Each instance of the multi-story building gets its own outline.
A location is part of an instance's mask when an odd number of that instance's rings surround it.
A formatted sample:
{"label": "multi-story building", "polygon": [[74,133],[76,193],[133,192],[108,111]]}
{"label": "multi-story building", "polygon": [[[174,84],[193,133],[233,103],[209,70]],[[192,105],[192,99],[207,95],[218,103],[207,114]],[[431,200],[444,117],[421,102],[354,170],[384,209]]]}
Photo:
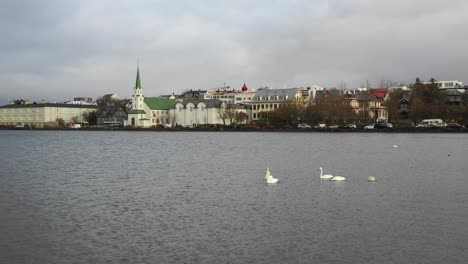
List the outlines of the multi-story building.
{"label": "multi-story building", "polygon": [[253,121],[262,119],[267,118],[268,113],[277,109],[283,107],[288,104],[295,104],[303,106],[310,102],[311,94],[310,89],[296,88],[274,89],[268,87],[258,89],[252,99],[252,114],[251,118]]}
{"label": "multi-story building", "polygon": [[12,104],[0,106],[0,124],[5,125],[21,127],[28,126],[33,126],[38,128],[42,128],[48,126],[56,126],[62,119],[64,123],[75,122],[84,122],[83,116],[87,113],[97,111],[98,107],[94,105],[68,104],[60,103],[25,103],[23,104]]}

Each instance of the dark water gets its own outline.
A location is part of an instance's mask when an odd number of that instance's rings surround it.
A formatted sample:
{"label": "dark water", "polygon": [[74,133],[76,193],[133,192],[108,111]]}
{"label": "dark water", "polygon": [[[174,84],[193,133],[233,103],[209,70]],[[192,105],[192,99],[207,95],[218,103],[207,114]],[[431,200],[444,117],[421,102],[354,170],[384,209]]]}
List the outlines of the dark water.
{"label": "dark water", "polygon": [[[187,133],[51,131],[0,131],[0,263],[403,263],[466,263],[468,256],[468,134],[278,133]],[[321,165],[327,173],[347,176],[347,182],[321,182],[317,170]],[[280,179],[280,184],[268,187],[264,182],[264,170],[269,165],[272,175]],[[370,175],[376,176],[378,182],[370,183],[365,180]]]}

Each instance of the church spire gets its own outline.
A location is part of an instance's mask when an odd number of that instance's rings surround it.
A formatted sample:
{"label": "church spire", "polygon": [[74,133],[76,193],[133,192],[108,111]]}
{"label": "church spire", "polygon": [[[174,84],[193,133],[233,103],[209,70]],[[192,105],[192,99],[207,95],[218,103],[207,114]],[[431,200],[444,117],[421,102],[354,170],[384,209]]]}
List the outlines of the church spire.
{"label": "church spire", "polygon": [[137,68],[137,73],[136,82],[135,89],[141,89],[141,84],[139,70],[139,65]]}

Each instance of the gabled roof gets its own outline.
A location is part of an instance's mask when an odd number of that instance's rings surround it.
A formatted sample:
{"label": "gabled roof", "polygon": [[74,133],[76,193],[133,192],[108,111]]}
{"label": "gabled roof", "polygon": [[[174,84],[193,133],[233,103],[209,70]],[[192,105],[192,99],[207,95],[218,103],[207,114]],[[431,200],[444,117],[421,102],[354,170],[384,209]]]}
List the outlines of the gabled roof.
{"label": "gabled roof", "polygon": [[362,93],[358,93],[350,97],[350,99],[355,99],[359,101],[381,101],[382,99],[375,96],[371,94]]}
{"label": "gabled roof", "polygon": [[121,111],[125,112],[125,109],[123,105],[119,105],[115,106],[105,106],[101,108],[98,112],[99,114],[104,115],[113,115],[117,112]]}
{"label": "gabled roof", "polygon": [[168,99],[157,97],[145,97],[144,100],[145,103],[150,109],[155,110],[168,110],[174,107],[177,102],[173,99]]}
{"label": "gabled roof", "polygon": [[378,98],[383,99],[384,99],[387,94],[389,90],[390,89],[384,88],[375,88],[377,89],[372,89],[368,92]]}

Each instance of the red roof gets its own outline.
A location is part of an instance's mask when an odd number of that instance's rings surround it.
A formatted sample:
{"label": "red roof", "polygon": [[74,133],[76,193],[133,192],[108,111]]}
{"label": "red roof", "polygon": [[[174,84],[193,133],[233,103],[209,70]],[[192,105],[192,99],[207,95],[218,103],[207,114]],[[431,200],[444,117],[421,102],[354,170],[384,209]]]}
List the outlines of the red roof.
{"label": "red roof", "polygon": [[388,89],[386,88],[375,88],[377,89],[372,89],[370,90],[370,94],[378,98],[383,99],[384,99],[388,92]]}
{"label": "red roof", "polygon": [[242,91],[247,91],[248,89],[248,88],[244,82],[243,88],[242,86]]}

